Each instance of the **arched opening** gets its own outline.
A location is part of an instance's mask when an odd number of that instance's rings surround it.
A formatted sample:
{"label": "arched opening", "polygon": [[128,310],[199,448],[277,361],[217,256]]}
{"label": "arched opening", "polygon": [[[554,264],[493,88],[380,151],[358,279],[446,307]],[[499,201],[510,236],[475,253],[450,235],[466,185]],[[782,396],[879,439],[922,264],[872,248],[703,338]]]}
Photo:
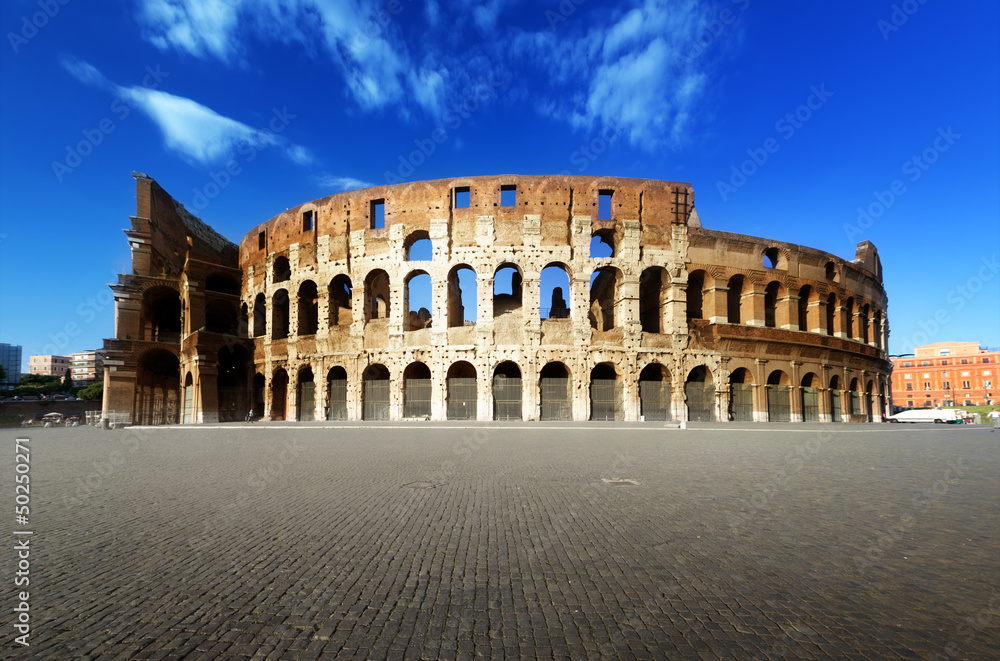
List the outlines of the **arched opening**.
{"label": "arched opening", "polygon": [[622,383],[614,367],[608,363],[603,363],[595,366],[591,372],[590,387],[591,413],[590,420],[624,420],[623,394]]}
{"label": "arched opening", "polygon": [[772,269],[778,268],[780,254],[778,249],[774,247],[766,249],[763,253],[763,265],[765,268]]}
{"label": "arched opening", "polygon": [[298,308],[297,335],[302,336],[315,335],[318,329],[318,290],[316,284],[310,280],[306,280],[300,286],[298,292]]}
{"label": "arched opening", "polygon": [[287,409],[287,390],[289,379],[286,371],[282,368],[278,368],[274,373],[272,380],[271,389],[272,396],[271,405],[271,420],[285,420]]}
{"label": "arched opening", "polygon": [[414,362],[407,366],[403,375],[404,381],[403,414],[404,418],[430,418],[431,414],[432,394],[431,373],[429,368],[422,362]]}
{"label": "arched opening", "polygon": [[837,276],[837,271],[835,263],[832,261],[828,261],[825,266],[825,276],[827,280],[835,281]]}
{"label": "arched opening", "polygon": [[853,339],[854,335],[854,300],[852,296],[846,300],[844,314],[844,331],[848,339]]}
{"label": "arched opening", "polygon": [[352,281],[346,274],[339,274],[332,279],[328,287],[329,315],[328,324],[330,328],[343,327],[348,327],[353,323],[352,302]]}
{"label": "arched opening", "polygon": [[390,411],[390,374],[387,368],[380,364],[372,364],[367,367],[362,375],[363,385],[362,395],[363,399],[363,420],[388,420]]}
{"label": "arched opening", "polygon": [[664,311],[666,307],[666,298],[668,294],[670,281],[668,272],[663,267],[651,267],[644,270],[640,277],[640,322],[643,332],[650,333],[664,333]]}
{"label": "arched opening", "polygon": [[787,374],[780,370],[774,370],[768,377],[766,388],[768,418],[770,422],[789,422],[791,410],[790,403],[790,380]]}
{"label": "arched opening", "polygon": [[365,279],[365,321],[388,319],[390,312],[390,283],[388,275],[384,270],[377,269],[370,272]]}
{"label": "arched opening", "polygon": [[883,349],[882,342],[882,315],[881,310],[876,309],[874,313],[872,332],[875,347],[879,349]]}
{"label": "arched opening", "polygon": [[263,417],[265,404],[266,380],[263,374],[256,372],[253,377],[252,398],[252,411],[254,419],[259,419]]}
{"label": "arched opening", "polygon": [[503,264],[497,268],[494,275],[493,306],[493,313],[494,319],[508,313],[520,313],[522,306],[522,286],[523,276],[517,267],[512,264]]}
{"label": "arched opening", "polygon": [[826,335],[833,336],[835,332],[835,319],[837,304],[837,299],[835,294],[831,293],[827,298],[826,309]]}
{"label": "arched opening", "polygon": [[808,313],[810,300],[812,293],[812,289],[808,284],[799,289],[797,307],[797,326],[798,330],[806,332],[810,331],[809,324]]}
{"label": "arched opening", "polygon": [[176,343],[180,342],[181,324],[181,301],[177,291],[169,287],[157,286],[146,290],[143,295],[143,331],[142,340],[169,343]]}
{"label": "arched opening", "polygon": [[620,297],[620,287],[622,279],[621,271],[613,267],[602,267],[594,272],[591,277],[589,320],[592,328],[599,331],[612,331],[617,325],[617,304]]}
{"label": "arched opening", "polygon": [[715,421],[715,388],[713,378],[708,368],[702,365],[694,368],[689,374],[685,383],[685,393],[688,412],[688,419],[692,421]]}
{"label": "arched opening", "polygon": [[404,281],[404,305],[407,312],[406,323],[403,328],[408,331],[414,331],[432,327],[432,285],[430,275],[422,271],[415,271],[410,273]]}
{"label": "arched opening", "polygon": [[339,366],[335,366],[330,369],[327,376],[327,420],[346,420],[348,417],[347,398],[347,374],[345,368]]}
{"label": "arched opening", "polygon": [[250,354],[242,345],[223,346],[217,353],[217,395],[219,418],[220,422],[244,421],[251,408],[249,383],[250,373]]}
{"label": "arched opening", "polygon": [[493,389],[494,411],[493,420],[522,420],[522,378],[521,371],[517,364],[509,361],[499,363],[493,373]]}
{"label": "arched opening", "polygon": [[266,334],[266,299],[264,294],[260,293],[255,297],[253,309],[253,337],[264,337]]}
{"label": "arched opening", "polygon": [[272,272],[273,274],[273,283],[282,282],[290,280],[291,274],[290,264],[287,257],[279,257],[274,260]]}
{"label": "arched opening", "polygon": [[754,422],[753,392],[753,380],[751,372],[745,368],[737,368],[730,376],[730,420],[744,422]]}
{"label": "arched opening", "polygon": [[862,342],[867,344],[869,341],[869,307],[867,303],[859,310],[859,325],[858,332],[859,338]]}
{"label": "arched opening", "polygon": [[781,284],[776,281],[772,281],[765,287],[764,304],[764,319],[766,327],[775,328],[777,324],[777,303],[782,291]]}
{"label": "arched opening", "polygon": [[448,327],[458,327],[475,325],[477,318],[478,285],[475,271],[467,265],[459,265],[451,269],[448,278],[448,297],[447,301]]}
{"label": "arched opening", "polygon": [[744,279],[743,275],[734,275],[729,280],[727,286],[727,321],[731,324],[739,324],[750,316],[742,314]]}
{"label": "arched opening", "polygon": [[803,377],[801,382],[802,390],[802,396],[803,422],[819,422],[819,387],[821,382],[816,374],[810,372]]}
{"label": "arched opening", "polygon": [[188,372],[185,378],[183,396],[183,413],[182,422],[185,424],[192,424],[194,420],[194,383],[192,373]]}
{"label": "arched opening", "polygon": [[447,419],[452,420],[475,420],[477,416],[477,372],[473,365],[464,361],[460,361],[451,365],[447,374]]}
{"label": "arched opening", "polygon": [[830,387],[829,391],[831,418],[833,422],[842,422],[841,389],[840,378],[836,375],[832,375],[830,382]]}
{"label": "arched opening", "polygon": [[614,231],[611,229],[601,229],[593,232],[590,244],[590,258],[607,258],[615,256],[615,242]]}
{"label": "arched opening", "polygon": [[852,417],[861,414],[861,399],[860,384],[859,379],[855,378],[850,381],[850,392],[849,413]]}
{"label": "arched opening", "polygon": [[704,319],[704,313],[703,307],[704,299],[705,277],[705,272],[700,270],[689,273],[687,285],[687,296],[686,311],[688,320],[699,319]]}
{"label": "arched opening", "polygon": [[205,291],[214,292],[236,296],[241,295],[241,289],[240,282],[237,278],[223,274],[212,274],[207,277],[205,283]]}
{"label": "arched opening", "polygon": [[660,363],[650,363],[640,372],[639,379],[640,414],[643,421],[663,421],[672,419],[671,406],[671,399],[672,393],[670,376],[667,370]]}
{"label": "arched opening", "polygon": [[239,327],[239,316],[235,304],[228,301],[215,299],[208,301],[205,308],[205,329],[207,332],[233,335],[238,335]]}
{"label": "arched opening", "polygon": [[311,367],[305,366],[299,370],[297,388],[297,419],[300,421],[311,421],[315,419],[315,387],[314,376]]}
{"label": "arched opening", "polygon": [[174,424],[179,421],[180,397],[180,369],[178,356],[164,349],[150,349],[141,355],[138,361],[133,423],[143,425],[153,425]]}
{"label": "arched opening", "polygon": [[545,267],[540,274],[540,319],[565,319],[570,318],[570,308],[568,302],[570,294],[570,284],[569,273],[565,266],[558,264],[553,264]]}
{"label": "arched opening", "polygon": [[272,297],[272,340],[276,340],[287,339],[289,332],[289,298],[287,290],[280,288]]}
{"label": "arched opening", "polygon": [[540,420],[572,420],[571,379],[569,369],[562,362],[550,362],[541,369],[539,382],[541,407]]}
{"label": "arched opening", "polygon": [[412,232],[404,242],[404,259],[407,261],[431,261],[433,256],[433,245],[428,232],[423,230]]}

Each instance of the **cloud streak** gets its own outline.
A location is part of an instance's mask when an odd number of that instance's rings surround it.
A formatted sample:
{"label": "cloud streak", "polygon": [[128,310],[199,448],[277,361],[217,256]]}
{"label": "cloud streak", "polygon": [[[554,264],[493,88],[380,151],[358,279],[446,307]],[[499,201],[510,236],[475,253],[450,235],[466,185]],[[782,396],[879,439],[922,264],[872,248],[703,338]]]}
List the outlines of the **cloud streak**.
{"label": "cloud streak", "polygon": [[106,78],[101,72],[87,62],[71,57],[63,57],[62,66],[83,84],[108,91],[143,111],[161,131],[165,148],[193,162],[205,165],[217,162],[231,155],[238,145],[245,143],[257,149],[272,146],[281,146],[286,157],[300,166],[312,163],[312,157],[306,149],[290,142],[267,129],[259,130],[236,120],[222,115],[191,99],[143,86],[120,86]]}

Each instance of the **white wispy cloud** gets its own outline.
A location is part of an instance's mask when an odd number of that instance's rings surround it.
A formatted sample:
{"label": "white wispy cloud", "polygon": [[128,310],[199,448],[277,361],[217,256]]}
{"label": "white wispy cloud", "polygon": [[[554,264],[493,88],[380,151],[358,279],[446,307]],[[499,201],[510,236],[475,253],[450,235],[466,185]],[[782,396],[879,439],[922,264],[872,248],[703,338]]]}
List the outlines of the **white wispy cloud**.
{"label": "white wispy cloud", "polygon": [[553,31],[517,34],[512,43],[512,53],[530,63],[551,63],[545,69],[556,93],[544,94],[535,104],[542,114],[566,121],[575,127],[590,130],[603,126],[611,126],[623,131],[633,145],[649,149],[682,142],[708,81],[707,62],[687,57],[709,17],[710,8],[691,0],[645,0],[602,26],[592,26],[587,32],[571,37]]}
{"label": "white wispy cloud", "polygon": [[325,190],[331,190],[335,192],[340,192],[371,187],[376,185],[353,177],[330,175],[328,174],[316,177],[316,182],[319,187]]}
{"label": "white wispy cloud", "polygon": [[256,149],[274,146],[280,147],[288,158],[299,165],[309,165],[313,160],[308,150],[292,143],[270,130],[259,130],[236,120],[222,115],[194,100],[143,86],[120,86],[107,79],[101,72],[87,62],[71,57],[63,57],[62,62],[64,68],[82,83],[109,91],[145,113],[161,131],[166,148],[190,160],[203,164],[216,162],[232,154],[242,142]]}
{"label": "white wispy cloud", "polygon": [[[485,72],[504,80],[506,103],[532,103],[538,111],[584,131],[611,125],[623,130],[632,144],[649,150],[682,141],[710,83],[709,58],[687,57],[719,8],[718,3],[689,0],[625,0],[610,7],[574,3],[564,22],[530,31],[515,27],[519,14],[509,10],[520,0],[427,0],[420,9],[414,2],[407,19],[386,10],[385,0],[134,0],[139,6],[138,18],[145,38],[157,46],[235,66],[245,64],[250,39],[295,44],[311,55],[328,59],[339,70],[345,95],[364,112],[393,108],[406,119],[416,110],[438,118],[469,89],[469,83]],[[412,31],[415,18],[422,19],[426,32]]]}

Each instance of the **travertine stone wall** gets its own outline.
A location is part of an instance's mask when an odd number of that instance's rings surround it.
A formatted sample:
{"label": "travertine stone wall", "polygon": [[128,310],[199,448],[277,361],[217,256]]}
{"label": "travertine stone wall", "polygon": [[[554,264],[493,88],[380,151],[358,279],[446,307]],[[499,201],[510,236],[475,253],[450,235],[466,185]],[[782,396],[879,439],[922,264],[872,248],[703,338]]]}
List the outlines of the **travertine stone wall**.
{"label": "travertine stone wall", "polygon": [[[690,184],[619,178],[508,175],[419,182],[352,191],[305,203],[253,228],[240,243],[236,262],[233,247],[184,212],[163,212],[178,206],[147,177],[138,182],[166,200],[148,209],[142,195],[132,235],[166,247],[134,250],[135,271],[144,277],[142,286],[124,280],[116,287],[118,329],[108,351],[126,351],[116,343],[126,341],[134,364],[142,361],[143,349],[162,348],[136,330],[158,302],[140,294],[154,282],[177,291],[182,303],[182,329],[171,350],[178,358],[176,381],[177,419],[195,421],[242,418],[235,409],[245,408],[271,419],[503,417],[636,420],[653,418],[848,421],[879,417],[888,405],[887,306],[877,250],[865,241],[850,262],[803,246],[702,228]],[[566,272],[565,311],[541,297],[541,272],[552,265]],[[476,278],[475,323],[466,324],[455,273],[458,268],[472,269]],[[431,305],[425,313],[407,313],[409,281],[420,273],[431,278]],[[494,277],[505,267],[515,267],[520,281],[520,307],[511,296],[494,297]],[[431,242],[431,260],[408,260],[408,247],[421,238]],[[613,246],[612,257],[591,258],[594,236]],[[511,394],[493,381],[520,375],[520,396]],[[221,290],[227,274],[242,279],[236,299]],[[116,386],[105,407],[125,408],[127,396]],[[338,302],[334,292],[349,282],[350,300]],[[235,310],[236,326],[226,327],[226,303]],[[156,257],[170,266],[154,277]],[[379,205],[385,215],[381,227],[373,214]],[[136,416],[150,419],[153,403]]]}

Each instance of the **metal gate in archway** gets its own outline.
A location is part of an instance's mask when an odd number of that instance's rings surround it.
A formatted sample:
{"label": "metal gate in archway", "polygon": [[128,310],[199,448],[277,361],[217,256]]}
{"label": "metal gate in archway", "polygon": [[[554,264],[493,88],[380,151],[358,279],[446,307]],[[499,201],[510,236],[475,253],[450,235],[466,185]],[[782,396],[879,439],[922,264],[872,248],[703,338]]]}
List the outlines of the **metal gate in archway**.
{"label": "metal gate in archway", "polygon": [[496,375],[493,379],[494,420],[522,420],[522,381],[520,377],[510,377],[503,375]]}
{"label": "metal gate in archway", "polygon": [[753,422],[753,388],[752,384],[746,383],[733,383],[730,385],[731,397],[732,420],[742,422]]}
{"label": "metal gate in archway", "polygon": [[641,414],[645,421],[665,421],[671,419],[671,383],[666,381],[640,381],[640,398]]}
{"label": "metal gate in archway", "polygon": [[364,420],[388,420],[390,407],[390,381],[386,379],[364,379],[363,384],[363,393],[364,405],[363,416]]}
{"label": "metal gate in archway", "polygon": [[431,379],[426,378],[424,379],[404,379],[404,417],[409,418],[417,418],[424,417],[429,418],[431,415],[431,404],[432,390]]}
{"label": "metal gate in archway", "polygon": [[304,381],[299,384],[299,392],[298,421],[313,421],[315,418],[315,383],[312,381]]}
{"label": "metal gate in archway", "polygon": [[685,385],[685,392],[688,410],[688,419],[692,421],[715,421],[715,388],[713,382],[688,381]]}
{"label": "metal gate in archway", "polygon": [[572,404],[569,378],[560,378],[544,377],[540,379],[541,403],[540,420],[572,420]]}
{"label": "metal gate in archway", "polygon": [[803,405],[803,420],[806,422],[819,422],[819,397],[817,388],[813,387],[803,387],[802,391]]}
{"label": "metal gate in archway", "polygon": [[790,386],[774,385],[766,385],[769,422],[790,422]]}
{"label": "metal gate in archway", "polygon": [[347,420],[347,379],[330,379],[328,382],[328,409],[327,420]]}
{"label": "metal gate in archway", "polygon": [[624,419],[623,395],[621,382],[616,379],[592,379],[590,388],[591,402],[591,420],[600,420],[611,421]]}
{"label": "metal gate in archway", "polygon": [[184,387],[184,409],[183,420],[184,424],[192,424],[193,404],[193,384],[189,384]]}
{"label": "metal gate in archway", "polygon": [[447,395],[448,401],[447,414],[448,420],[475,420],[477,416],[477,379],[464,377],[447,378]]}
{"label": "metal gate in archway", "polygon": [[832,422],[841,422],[842,420],[841,402],[840,391],[834,389],[830,391]]}

